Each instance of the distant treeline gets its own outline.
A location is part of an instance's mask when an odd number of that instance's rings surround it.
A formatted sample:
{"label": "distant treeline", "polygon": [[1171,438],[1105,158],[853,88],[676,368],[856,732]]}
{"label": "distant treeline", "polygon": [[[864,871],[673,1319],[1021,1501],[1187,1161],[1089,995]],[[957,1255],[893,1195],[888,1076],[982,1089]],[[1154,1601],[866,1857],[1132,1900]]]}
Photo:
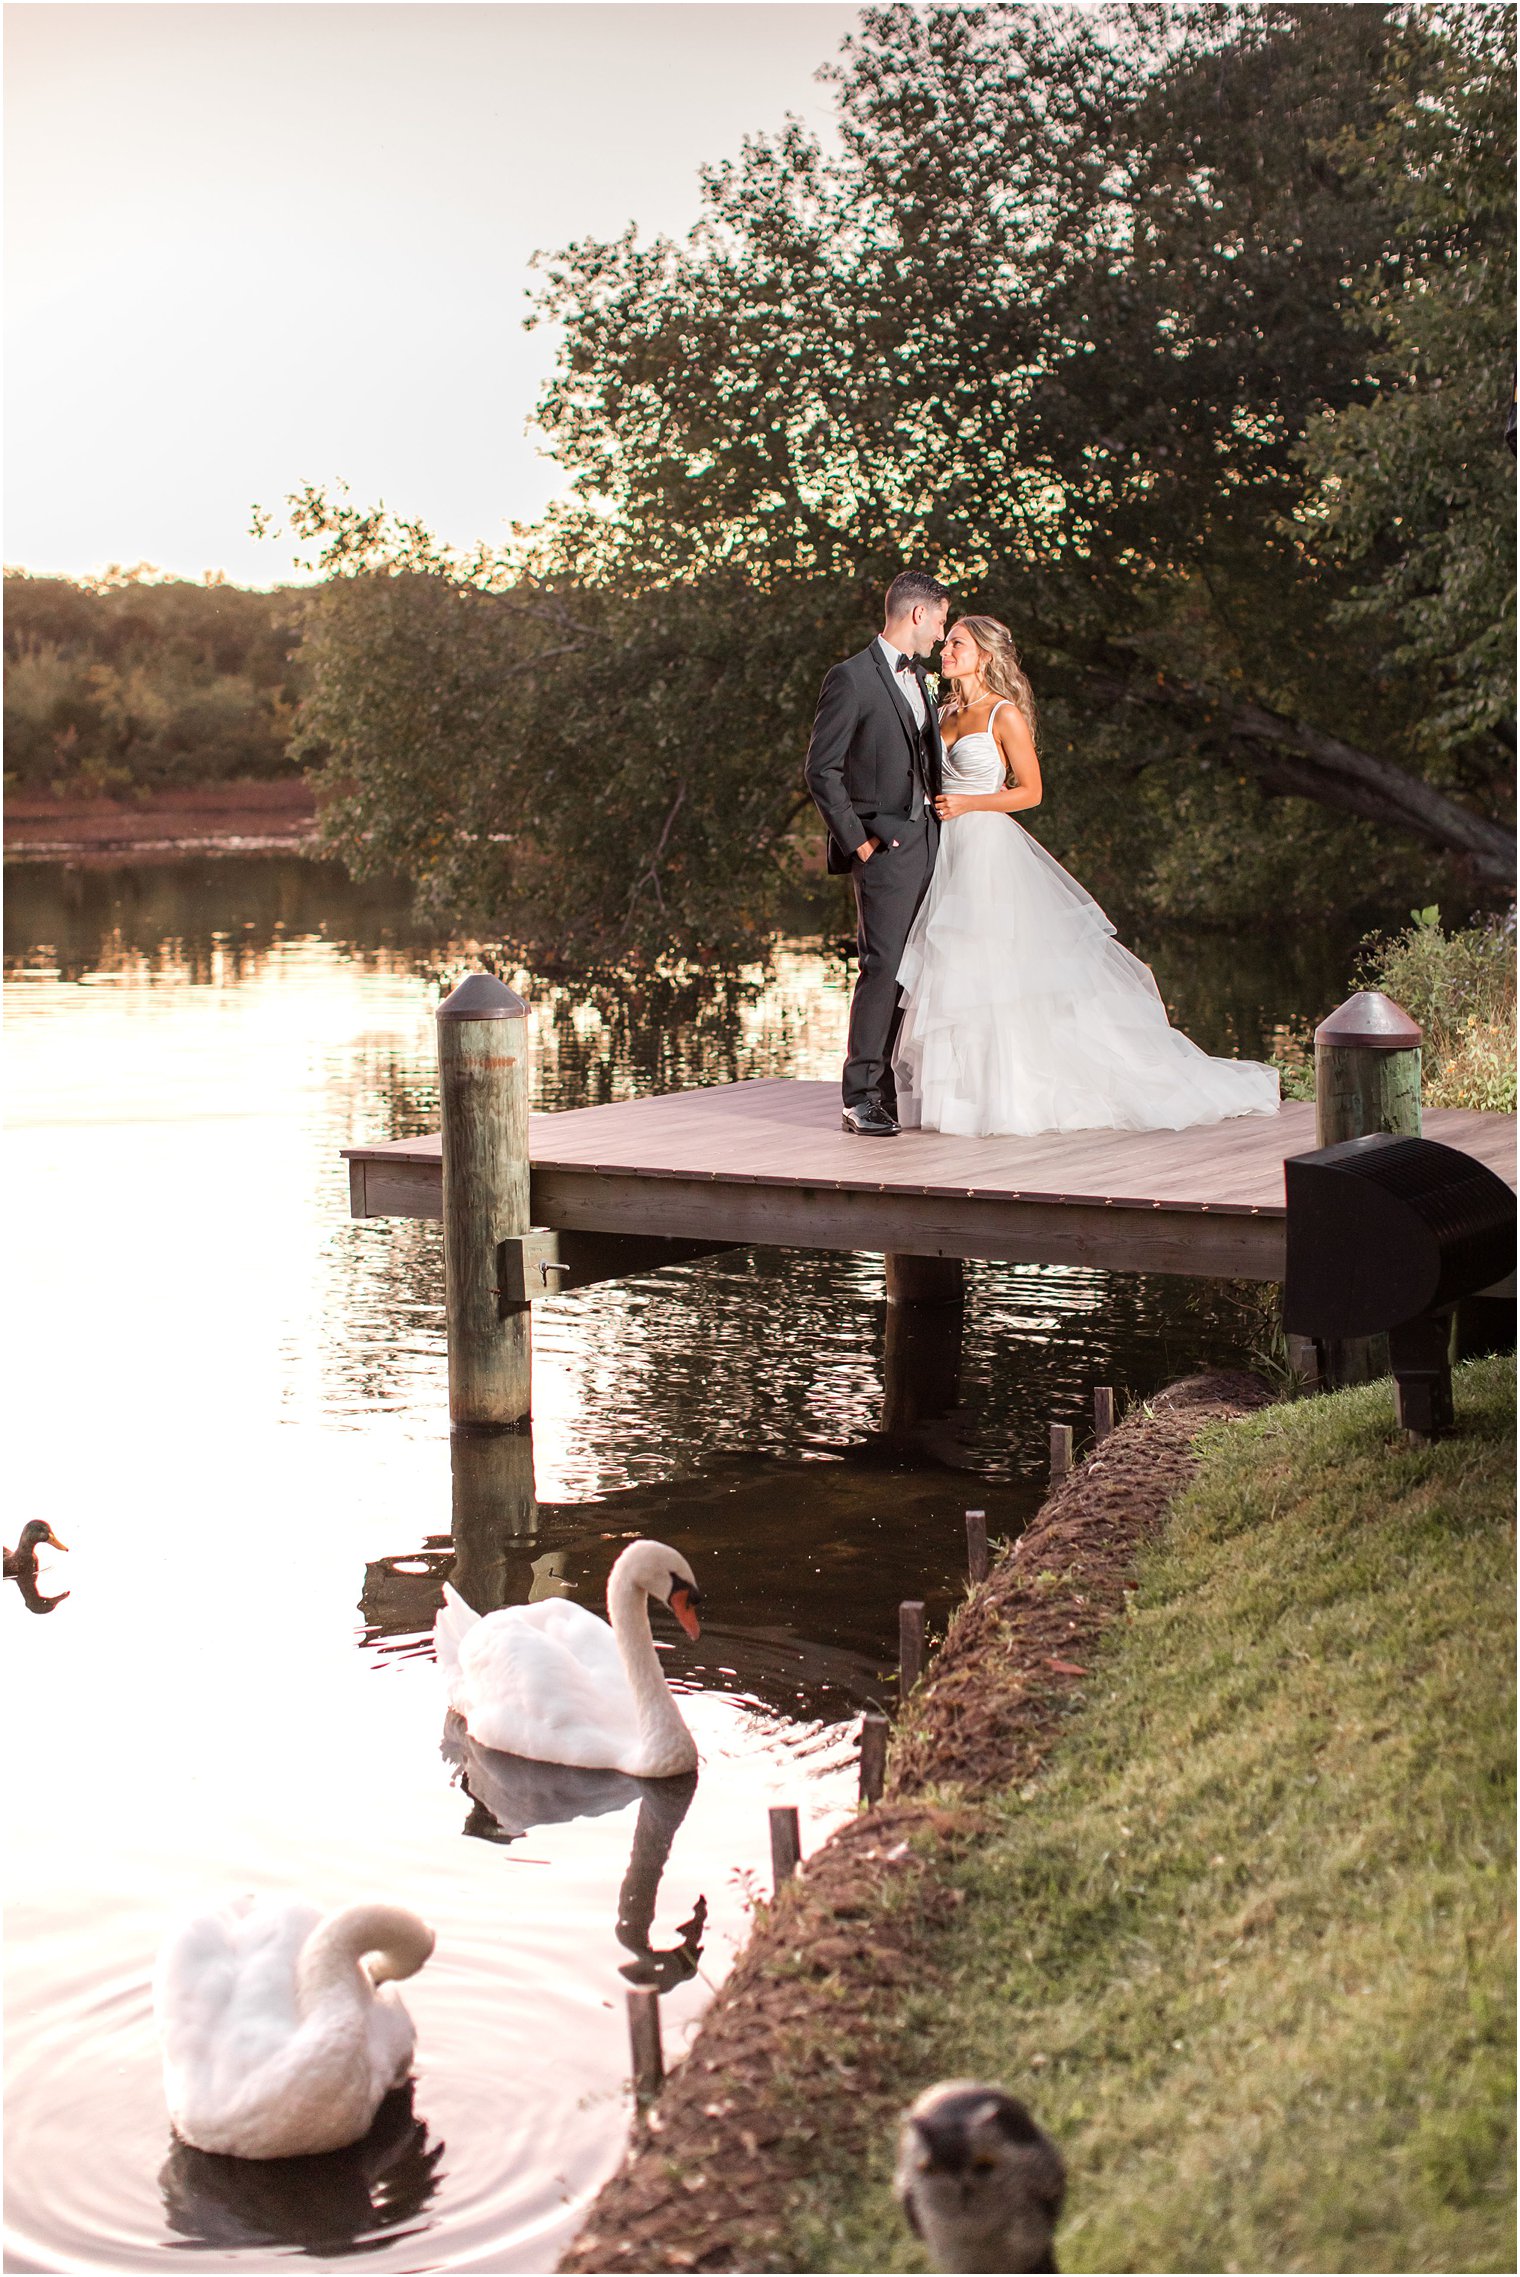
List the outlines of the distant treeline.
{"label": "distant treeline", "polygon": [[140,567],[87,583],[7,571],[4,581],[4,722],[6,787],[71,795],[117,795],[160,786],[297,773],[288,748],[299,694],[297,596],[291,590],[247,591],[224,582],[168,580]]}

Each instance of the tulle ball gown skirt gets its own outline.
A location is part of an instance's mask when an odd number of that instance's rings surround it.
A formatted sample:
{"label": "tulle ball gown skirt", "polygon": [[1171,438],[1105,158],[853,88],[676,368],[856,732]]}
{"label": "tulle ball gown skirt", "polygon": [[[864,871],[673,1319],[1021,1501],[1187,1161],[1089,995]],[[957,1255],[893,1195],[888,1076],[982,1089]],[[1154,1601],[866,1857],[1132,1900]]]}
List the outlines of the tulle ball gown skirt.
{"label": "tulle ball gown skirt", "polygon": [[1212,1058],[1170,1024],[1150,970],[1119,943],[1101,907],[1010,815],[973,809],[945,824],[930,887],[910,933],[899,971],[905,1009],[895,1053],[899,1118],[905,1124],[961,1135],[1028,1134],[1095,1129],[1176,1129],[1278,1110],[1279,1086],[1276,1071],[1260,1063]]}

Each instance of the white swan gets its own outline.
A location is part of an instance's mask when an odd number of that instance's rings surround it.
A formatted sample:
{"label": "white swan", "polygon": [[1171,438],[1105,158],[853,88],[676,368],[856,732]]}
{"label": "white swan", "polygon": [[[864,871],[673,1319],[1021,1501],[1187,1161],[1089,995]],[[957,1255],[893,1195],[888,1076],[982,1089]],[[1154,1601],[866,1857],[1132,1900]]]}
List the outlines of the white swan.
{"label": "white swan", "polygon": [[450,1702],[480,1745],[537,1760],[657,1779],[687,1773],[697,1767],[697,1749],[666,1684],[649,1626],[648,1599],[653,1596],[666,1603],[690,1638],[699,1636],[699,1592],[687,1560],[666,1545],[641,1539],[626,1547],[612,1568],[606,1591],[610,1625],[571,1601],[547,1599],[478,1616],[447,1583],[434,1631],[436,1655],[448,1681]]}
{"label": "white swan", "polygon": [[154,1979],[154,2006],[163,2050],[166,2096],[173,2125],[184,2141],[202,2150],[258,2160],[326,2152],[356,2143],[366,2134],[384,2097],[409,2072],[415,2043],[415,2027],[390,1982],[418,1971],[434,1949],[434,1932],[415,1915],[388,1905],[358,1905],[327,1915],[296,1899],[244,1896],[221,1909],[189,1917],[170,1933],[161,1950]]}

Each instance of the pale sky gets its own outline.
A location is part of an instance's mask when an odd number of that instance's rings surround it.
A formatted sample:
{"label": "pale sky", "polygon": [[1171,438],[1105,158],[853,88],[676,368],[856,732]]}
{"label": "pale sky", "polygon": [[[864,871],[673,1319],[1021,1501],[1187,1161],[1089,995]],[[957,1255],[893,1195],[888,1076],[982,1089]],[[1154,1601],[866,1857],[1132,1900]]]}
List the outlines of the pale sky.
{"label": "pale sky", "polygon": [[218,568],[240,583],[271,584],[292,574],[290,549],[247,535],[251,505],[275,506],[302,481],[347,480],[356,503],[384,502],[460,544],[501,539],[512,521],[536,518],[562,482],[527,423],[554,356],[551,335],[522,331],[531,254],[582,237],[685,232],[698,213],[697,169],[794,112],[827,131],[833,105],[813,75],[856,22],[846,5],[505,0],[188,0],[166,5],[33,0],[5,8],[7,323],[5,562],[70,576],[142,560],[190,577]]}

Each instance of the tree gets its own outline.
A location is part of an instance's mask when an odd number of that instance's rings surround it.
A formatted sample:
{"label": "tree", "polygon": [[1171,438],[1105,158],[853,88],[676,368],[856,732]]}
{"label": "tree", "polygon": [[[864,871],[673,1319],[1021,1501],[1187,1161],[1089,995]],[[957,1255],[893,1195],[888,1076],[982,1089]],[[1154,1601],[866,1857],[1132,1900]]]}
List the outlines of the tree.
{"label": "tree", "polygon": [[1415,736],[1436,771],[1447,762],[1469,788],[1472,752],[1513,755],[1515,712],[1515,489],[1503,425],[1514,389],[1515,215],[1514,9],[1443,8],[1404,22],[1388,56],[1386,116],[1375,128],[1346,134],[1337,155],[1347,170],[1378,181],[1397,216],[1397,258],[1365,281],[1361,308],[1377,339],[1370,398],[1312,422],[1303,455],[1314,483],[1300,514],[1319,551],[1355,564],[1361,581],[1335,608],[1338,624],[1395,629],[1389,662],[1434,687],[1434,699],[1415,723]]}
{"label": "tree", "polygon": [[842,148],[832,157],[795,121],[704,176],[704,217],[688,240],[580,242],[546,261],[537,316],[564,329],[540,420],[574,482],[570,501],[501,555],[449,561],[421,530],[307,491],[293,512],[333,575],[313,609],[303,751],[320,765],[329,832],[354,865],[403,865],[426,899],[575,951],[748,946],[771,924],[797,860],[801,757],[814,693],[827,663],[868,636],[888,576],[915,561],[1017,628],[1041,698],[1050,799],[1033,824],[1102,896],[1213,919],[1395,896],[1460,903],[1473,883],[1514,877],[1505,761],[1488,714],[1451,708],[1460,674],[1433,621],[1425,647],[1376,608],[1313,438],[1357,436],[1386,398],[1390,310],[1415,308],[1437,270],[1501,307],[1499,266],[1473,267],[1457,207],[1411,217],[1411,191],[1455,150],[1459,173],[1482,139],[1449,140],[1421,172],[1402,145],[1412,92],[1440,67],[1497,104],[1510,69],[1505,43],[1461,42],[1444,17],[1416,36],[1393,7],[1009,7],[868,10],[835,71]]}
{"label": "tree", "polygon": [[633,950],[753,952],[768,934],[796,868],[787,835],[802,807],[801,742],[819,645],[837,647],[861,594],[832,588],[809,603],[832,605],[834,620],[799,622],[799,609],[758,611],[747,579],[719,574],[637,595],[528,580],[483,550],[466,563],[450,559],[423,531],[310,489],[292,502],[294,527],[319,548],[328,579],[308,600],[304,653],[311,683],[294,749],[315,776],[324,837],[355,875],[405,874],[423,906],[455,919],[506,927],[541,958],[591,961]]}
{"label": "tree", "polygon": [[[1429,717],[1431,690],[1392,675],[1380,626],[1330,618],[1351,587],[1340,563],[1304,542],[1300,445],[1309,423],[1370,400],[1377,335],[1366,279],[1401,280],[1412,265],[1378,167],[1338,160],[1359,136],[1381,145],[1399,111],[1394,10],[1148,8],[868,11],[838,73],[844,156],[832,164],[796,125],[706,176],[704,220],[686,245],[576,244],[549,266],[540,310],[566,327],[566,346],[541,417],[578,490],[553,532],[561,565],[633,586],[740,565],[762,585],[802,573],[880,576],[905,559],[932,560],[957,589],[1024,627],[1042,684],[1119,769],[1213,752],[1276,793],[1308,797],[1467,857],[1483,876],[1513,875],[1497,756],[1462,766],[1409,723]],[[1465,808],[1439,782],[1443,770],[1479,803]]]}
{"label": "tree", "polygon": [[87,583],[7,571],[5,582],[5,727],[7,774],[27,786],[49,784],[59,791],[126,792],[162,784],[289,774],[295,767],[288,750],[298,678],[290,657],[296,624],[289,594],[250,592],[211,578],[201,585],[165,578],[141,565]]}

